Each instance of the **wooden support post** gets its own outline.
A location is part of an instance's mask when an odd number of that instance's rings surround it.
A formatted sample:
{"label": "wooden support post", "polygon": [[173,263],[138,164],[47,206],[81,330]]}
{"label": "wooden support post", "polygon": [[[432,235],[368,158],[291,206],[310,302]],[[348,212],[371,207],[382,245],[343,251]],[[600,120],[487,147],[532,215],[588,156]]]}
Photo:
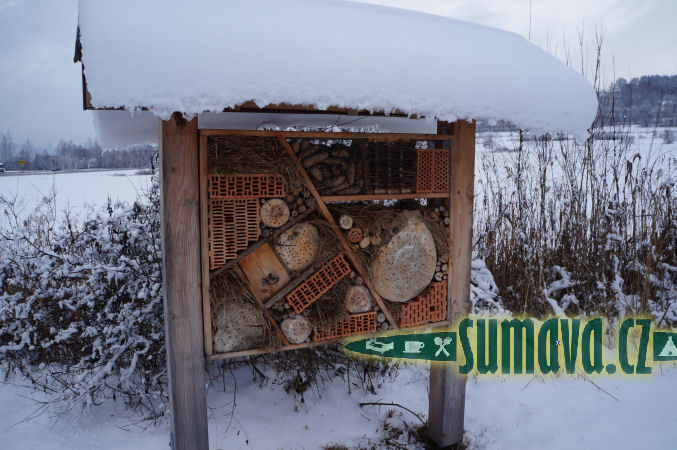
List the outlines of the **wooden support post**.
{"label": "wooden support post", "polygon": [[[474,189],[475,129],[475,122],[458,121],[455,127],[454,138],[451,142],[450,197],[445,203],[450,212],[450,253],[448,287],[449,315],[452,324],[458,323],[459,319],[467,315],[470,309],[470,277],[472,253],[473,203]],[[432,441],[442,448],[453,446],[463,442],[466,376],[459,375],[457,367],[447,364],[432,363],[430,370],[428,433]],[[448,124],[440,123],[437,132],[442,133]]]}
{"label": "wooden support post", "polygon": [[199,156],[197,118],[187,122],[179,113],[174,113],[170,120],[160,122],[160,174],[161,200],[164,307],[169,393],[172,416],[173,450],[208,450],[208,427],[206,411],[205,367],[202,301],[201,248],[199,177]]}

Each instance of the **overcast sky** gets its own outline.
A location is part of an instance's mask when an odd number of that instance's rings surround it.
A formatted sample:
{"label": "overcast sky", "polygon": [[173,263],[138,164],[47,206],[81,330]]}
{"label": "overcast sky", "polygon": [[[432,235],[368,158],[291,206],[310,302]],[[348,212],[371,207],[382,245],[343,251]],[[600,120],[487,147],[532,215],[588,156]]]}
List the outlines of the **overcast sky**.
{"label": "overcast sky", "polygon": [[[677,1],[669,0],[362,0],[366,2],[419,10],[505,29],[522,35],[563,59],[567,46],[576,65],[580,59],[577,41],[579,31],[584,30],[585,40],[590,41],[594,36],[595,28],[603,30],[605,35],[605,79],[609,81],[618,76],[629,78],[646,74],[677,74]],[[62,138],[83,142],[94,137],[91,114],[82,110],[80,65],[72,63],[77,17],[77,0],[0,0],[0,132],[10,131],[15,141],[21,142],[27,137],[40,146],[55,144]]]}

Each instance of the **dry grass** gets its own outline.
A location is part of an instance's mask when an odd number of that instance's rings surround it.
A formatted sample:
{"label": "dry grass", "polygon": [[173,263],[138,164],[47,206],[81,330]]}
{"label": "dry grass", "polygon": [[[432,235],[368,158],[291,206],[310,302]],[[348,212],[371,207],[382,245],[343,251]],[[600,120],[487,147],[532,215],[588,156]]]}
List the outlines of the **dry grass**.
{"label": "dry grass", "polygon": [[[637,150],[629,145],[629,139],[614,141],[596,141],[594,136],[583,145],[546,139],[521,143],[510,162],[513,178],[503,177],[490,154],[482,158],[484,177],[478,180],[485,192],[475,225],[478,249],[493,275],[505,307],[514,312],[542,316],[554,312],[545,295],[559,304],[569,315],[598,314],[614,318],[621,310],[652,314],[664,325],[677,321],[674,303],[670,293],[677,280],[668,268],[677,265],[677,217],[674,213],[677,200],[674,189],[674,177],[660,168],[676,163],[668,158],[661,160],[634,157]],[[619,128],[618,135],[629,134],[629,130]],[[553,166],[563,174],[558,177],[553,173]]]}
{"label": "dry grass", "polygon": [[438,255],[448,254],[450,247],[450,243],[451,243],[449,227],[442,225],[439,219],[434,219],[427,213],[424,217],[424,222],[430,231],[433,237],[436,249]]}
{"label": "dry grass", "polygon": [[320,244],[314,259],[312,266],[318,268],[329,261],[339,253],[342,252],[342,248],[338,238],[329,223],[323,218],[317,214],[311,214],[307,221],[317,228],[320,238]]}
{"label": "dry grass", "polygon": [[346,277],[340,281],[336,285],[323,295],[308,308],[309,313],[308,318],[315,327],[320,328],[328,328],[332,327],[342,320],[347,319],[348,315],[345,305],[345,295],[351,285]]}
{"label": "dry grass", "polygon": [[241,136],[211,136],[208,141],[208,167],[209,173],[224,174],[282,174],[286,182],[286,194],[296,195],[305,188],[305,182],[294,163],[276,138]]}
{"label": "dry grass", "polygon": [[264,332],[262,341],[257,343],[252,343],[252,348],[262,348],[271,349],[280,346],[282,342],[279,336],[246,286],[233,270],[225,272],[210,282],[210,291],[211,313],[212,330],[215,334],[216,330],[214,326],[216,314],[219,308],[228,301],[245,302],[255,305],[260,314],[260,317]]}

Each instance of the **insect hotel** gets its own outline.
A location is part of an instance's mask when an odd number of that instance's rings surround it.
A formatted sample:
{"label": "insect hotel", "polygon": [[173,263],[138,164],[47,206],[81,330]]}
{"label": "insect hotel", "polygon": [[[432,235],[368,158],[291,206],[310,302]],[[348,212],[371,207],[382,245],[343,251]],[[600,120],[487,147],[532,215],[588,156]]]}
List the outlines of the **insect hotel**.
{"label": "insect hotel", "polygon": [[[159,116],[164,288],[169,381],[174,445],[177,449],[207,449],[204,359],[220,359],[331,344],[350,337],[392,330],[445,325],[469,312],[475,142],[475,122],[457,117],[509,118],[536,129],[581,129],[567,91],[588,88],[584,80],[516,35],[439,17],[346,2],[283,0],[170,2],[160,8],[134,2],[81,2],[76,57],[82,64],[84,109],[99,110],[98,126],[116,122],[114,109],[149,110]],[[452,366],[432,365],[428,433],[441,447],[462,441],[465,381]],[[326,17],[362,33],[331,33]],[[537,68],[526,75],[520,58],[505,60],[504,53],[526,57]],[[561,90],[533,82],[538,77],[558,80]],[[551,105],[561,105],[565,113],[553,118]],[[392,30],[410,30],[404,40]]]}

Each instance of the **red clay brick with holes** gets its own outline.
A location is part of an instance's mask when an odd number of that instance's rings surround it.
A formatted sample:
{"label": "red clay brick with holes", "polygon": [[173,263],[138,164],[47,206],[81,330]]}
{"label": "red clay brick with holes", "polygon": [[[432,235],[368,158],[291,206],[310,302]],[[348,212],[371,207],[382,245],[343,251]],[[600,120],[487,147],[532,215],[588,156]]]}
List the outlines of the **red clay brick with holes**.
{"label": "red clay brick with holes", "polygon": [[351,315],[348,319],[340,322],[333,327],[326,329],[314,328],[313,341],[320,341],[350,336],[367,333],[371,333],[375,332],[377,327],[376,312],[368,312],[364,313]]}
{"label": "red clay brick with holes", "polygon": [[299,314],[322,295],[330,289],[343,278],[351,272],[350,267],[342,254],[339,254],[318,270],[286,296],[287,301],[292,307],[297,315]]}
{"label": "red clay brick with holes", "polygon": [[411,327],[431,323],[440,322],[447,319],[447,307],[448,303],[447,294],[447,281],[435,282],[431,283],[431,289],[425,294],[419,296],[415,299],[403,304],[400,311],[400,327]]}

